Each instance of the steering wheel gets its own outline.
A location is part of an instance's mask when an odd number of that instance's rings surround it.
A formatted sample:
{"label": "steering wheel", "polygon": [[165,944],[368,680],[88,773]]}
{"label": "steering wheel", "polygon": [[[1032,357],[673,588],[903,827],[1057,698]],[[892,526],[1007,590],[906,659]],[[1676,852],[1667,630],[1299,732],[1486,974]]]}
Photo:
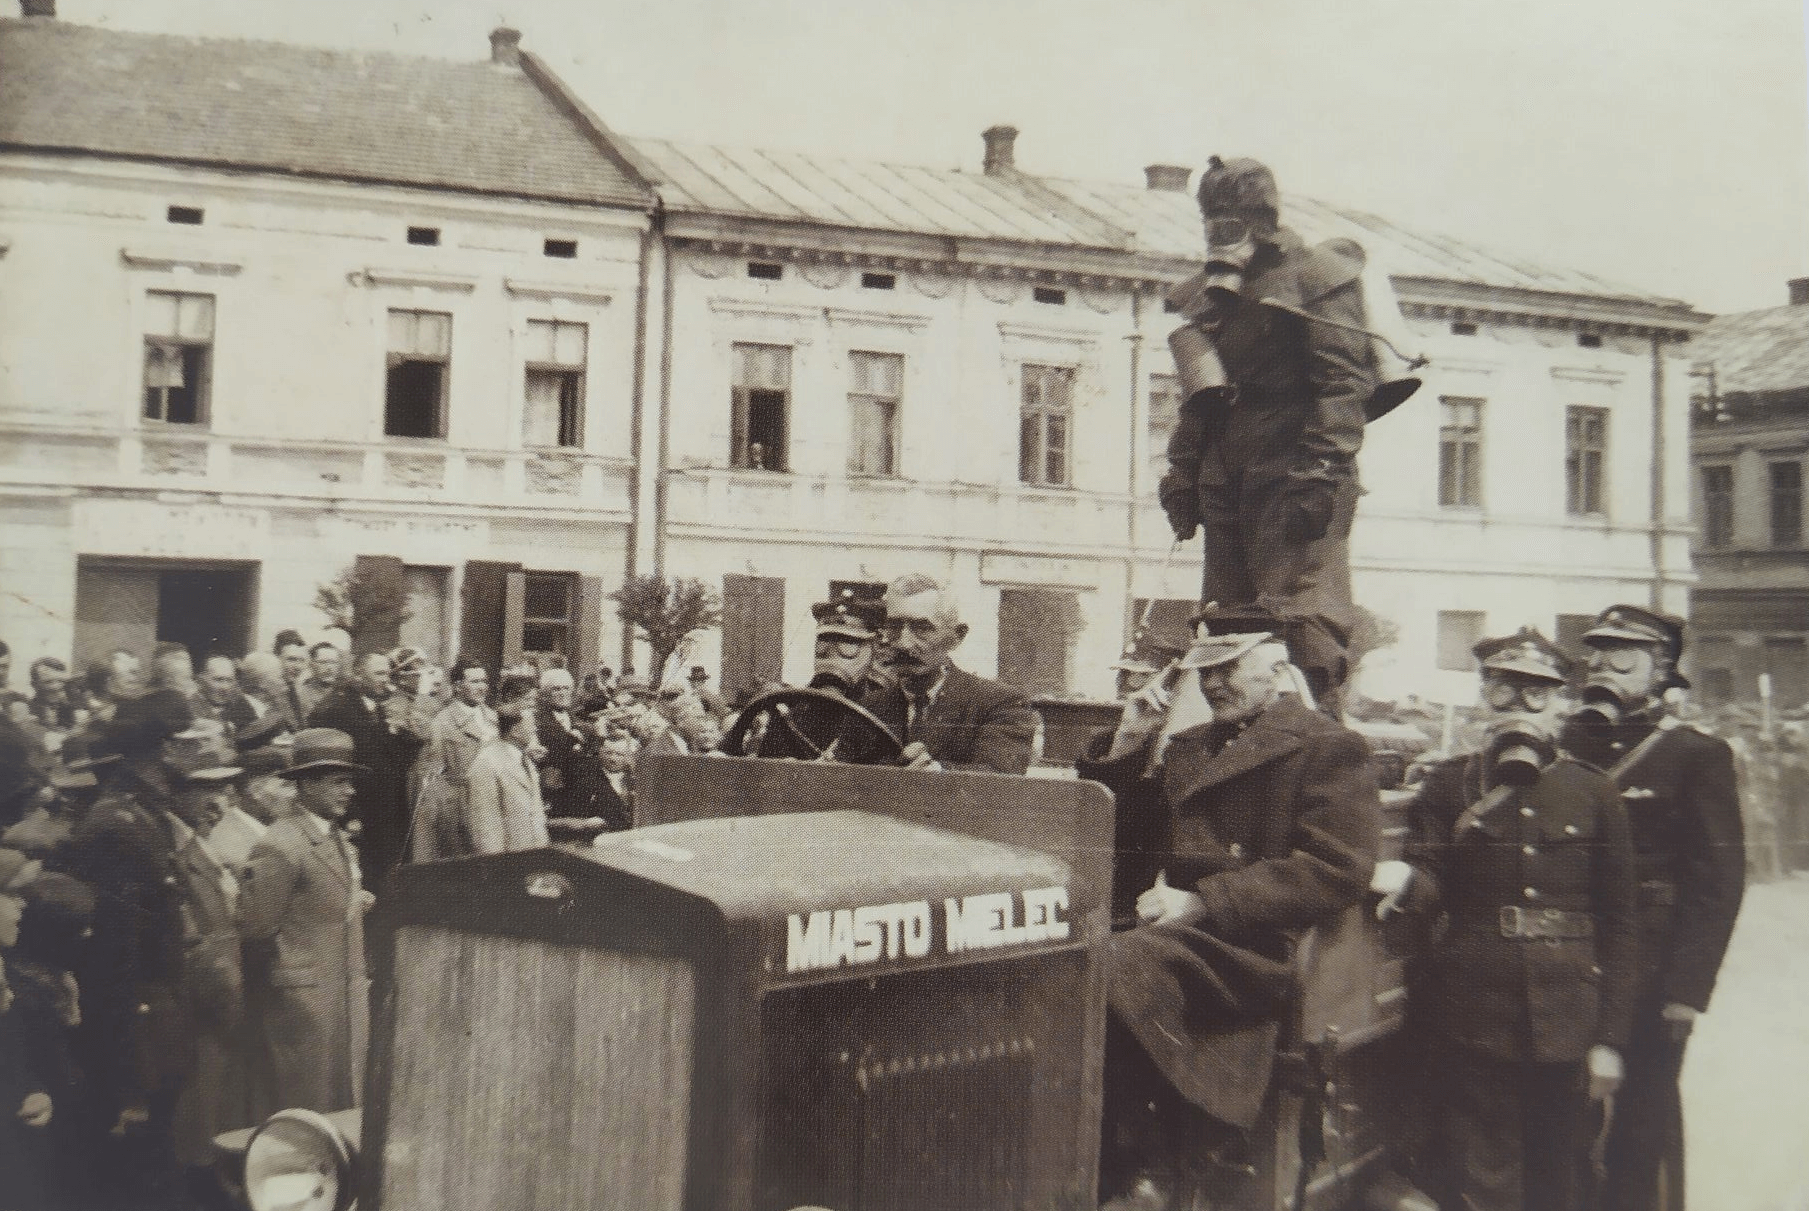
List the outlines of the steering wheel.
{"label": "steering wheel", "polygon": [[894,764],[900,759],[904,745],[885,723],[860,705],[831,692],[805,688],[781,688],[750,700],[719,746],[721,751],[735,755],[797,758],[814,761],[840,761],[862,764]]}

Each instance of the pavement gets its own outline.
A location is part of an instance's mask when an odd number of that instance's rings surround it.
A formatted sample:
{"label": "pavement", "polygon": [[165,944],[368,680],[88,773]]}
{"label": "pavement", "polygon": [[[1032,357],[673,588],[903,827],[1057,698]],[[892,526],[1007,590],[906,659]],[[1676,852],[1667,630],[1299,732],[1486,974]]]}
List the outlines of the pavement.
{"label": "pavement", "polygon": [[1809,872],[1749,887],[1709,1011],[1699,1020],[1687,1052],[1682,1082],[1686,1127],[1687,1205],[1691,1211],[1809,1211]]}

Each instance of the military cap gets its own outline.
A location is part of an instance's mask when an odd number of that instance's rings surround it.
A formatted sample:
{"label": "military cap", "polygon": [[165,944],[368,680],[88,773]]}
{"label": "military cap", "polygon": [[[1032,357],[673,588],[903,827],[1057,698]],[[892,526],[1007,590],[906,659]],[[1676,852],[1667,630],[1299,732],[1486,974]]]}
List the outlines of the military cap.
{"label": "military cap", "polygon": [[817,635],[835,635],[858,640],[869,640],[877,637],[884,615],[883,603],[859,599],[851,590],[843,590],[834,600],[817,603],[811,607],[817,626]]}
{"label": "military cap", "polygon": [[1629,642],[1660,646],[1673,663],[1681,657],[1684,644],[1684,621],[1677,617],[1632,604],[1617,604],[1603,611],[1583,637],[1583,642],[1595,646],[1605,642]]}
{"label": "military cap", "polygon": [[1194,631],[1222,635],[1258,631],[1270,633],[1288,648],[1292,662],[1306,674],[1315,694],[1322,694],[1343,683],[1348,675],[1348,658],[1344,637],[1322,619],[1315,616],[1282,614],[1260,603],[1226,607],[1211,602],[1189,621]]}
{"label": "military cap", "polygon": [[1280,216],[1281,198],[1273,173],[1268,167],[1255,159],[1243,157],[1224,160],[1215,155],[1210,158],[1208,167],[1202,174],[1197,194],[1200,210],[1209,214],[1233,211],[1265,210],[1273,216]]}
{"label": "military cap", "polygon": [[653,692],[650,683],[646,678],[634,673],[625,673],[614,683],[613,694],[618,699],[629,697],[652,698]]}
{"label": "military cap", "polygon": [[1116,662],[1109,667],[1114,670],[1132,672],[1155,673],[1186,653],[1191,645],[1190,639],[1161,630],[1153,629],[1139,634]]}
{"label": "military cap", "polygon": [[1563,684],[1568,678],[1572,663],[1558,647],[1534,628],[1523,627],[1516,633],[1507,637],[1486,638],[1474,645],[1472,650],[1483,672],[1507,672]]}
{"label": "military cap", "polygon": [[1229,663],[1240,658],[1275,637],[1267,632],[1254,631],[1214,635],[1203,635],[1195,640],[1180,660],[1179,668],[1183,670],[1210,668]]}
{"label": "military cap", "polygon": [[367,767],[354,762],[355,750],[351,737],[343,731],[327,728],[308,728],[296,734],[293,743],[293,765],[279,772],[279,776],[291,779],[330,773],[364,774],[370,772]]}

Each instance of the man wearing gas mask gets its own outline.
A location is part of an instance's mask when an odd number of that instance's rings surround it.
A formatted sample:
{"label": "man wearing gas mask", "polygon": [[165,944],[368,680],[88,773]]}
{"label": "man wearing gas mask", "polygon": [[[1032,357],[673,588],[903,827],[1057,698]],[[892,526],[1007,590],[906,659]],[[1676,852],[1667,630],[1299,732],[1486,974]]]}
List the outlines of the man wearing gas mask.
{"label": "man wearing gas mask", "polygon": [[860,600],[850,591],[845,590],[838,598],[811,606],[816,628],[813,675],[808,688],[831,691],[857,703],[863,694],[883,684],[876,669],[875,661],[880,625],[884,617],[884,607],[880,602]]}
{"label": "man wearing gas mask", "polygon": [[1481,749],[1436,766],[1409,808],[1412,830],[1405,860],[1379,863],[1372,887],[1383,894],[1377,915],[1438,908],[1447,922],[1433,944],[1415,994],[1428,1031],[1435,1172],[1429,1174],[1440,1205],[1482,1211],[1569,1211],[1582,1206],[1579,1162],[1587,1146],[1590,1104],[1615,1093],[1630,1028],[1637,935],[1634,868],[1626,812],[1613,783],[1602,772],[1558,751],[1562,697],[1568,662],[1548,639],[1525,628],[1517,634],[1476,644],[1489,720]]}
{"label": "man wearing gas mask", "polygon": [[[1309,248],[1293,230],[1279,225],[1280,195],[1271,171],[1256,160],[1213,158],[1197,192],[1208,243],[1206,268],[1171,292],[1169,302],[1189,320],[1170,337],[1185,398],[1168,449],[1170,468],[1159,485],[1160,500],[1177,538],[1184,541],[1203,525],[1206,556],[1202,599],[1233,607],[1258,602],[1286,617],[1318,619],[1347,642],[1353,622],[1347,547],[1358,494],[1355,460],[1378,379],[1360,279],[1363,250],[1347,239]],[[1306,668],[1317,695],[1331,688],[1320,670]]]}
{"label": "man wearing gas mask", "polygon": [[1677,668],[1684,644],[1683,620],[1638,606],[1618,604],[1604,611],[1583,638],[1591,650],[1581,706],[1564,729],[1564,747],[1607,770],[1618,785],[1629,819],[1638,878],[1639,943],[1634,1018],[1626,1058],[1626,1079],[1608,1137],[1600,1205],[1608,1211],[1650,1211],[1656,1204],[1660,1170],[1665,1169],[1671,1207],[1681,1207],[1684,1175],[1681,1107],[1677,1081],[1694,1018],[1706,1010],[1744,892],[1744,837],[1732,751],[1726,743],[1666,715],[1667,690],[1688,688]]}

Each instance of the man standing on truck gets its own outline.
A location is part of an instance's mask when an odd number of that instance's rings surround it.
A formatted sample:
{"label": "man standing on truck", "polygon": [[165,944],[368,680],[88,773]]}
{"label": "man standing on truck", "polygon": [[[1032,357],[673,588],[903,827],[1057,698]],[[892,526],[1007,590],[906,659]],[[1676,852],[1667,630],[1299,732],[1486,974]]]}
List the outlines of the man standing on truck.
{"label": "man standing on truck", "polygon": [[1216,1150],[1233,1150],[1257,1118],[1271,1077],[1280,1011],[1294,986],[1290,950],[1299,931],[1330,918],[1366,895],[1381,841],[1379,796],[1363,739],[1304,702],[1287,648],[1266,631],[1210,634],[1194,642],[1171,675],[1129,697],[1116,732],[1098,738],[1077,771],[1114,791],[1120,814],[1156,821],[1146,867],[1155,873],[1135,905],[1140,924],[1111,938],[1102,1185],[1119,1209],[1185,1206],[1200,1178],[1199,1161]]}
{"label": "man standing on truck", "polygon": [[1606,609],[1582,639],[1591,651],[1582,702],[1563,734],[1566,749],[1610,772],[1627,809],[1638,879],[1639,928],[1638,979],[1625,1076],[1608,1137],[1600,1205],[1608,1211],[1650,1211],[1657,1206],[1661,1170],[1669,1193],[1666,1209],[1683,1207],[1683,1128],[1678,1082],[1686,1044],[1695,1020],[1707,1007],[1743,896],[1745,872],[1744,834],[1732,752],[1728,744],[1667,714],[1666,691],[1688,685],[1677,669],[1684,643],[1683,620],[1632,604]]}
{"label": "man standing on truck", "polygon": [[[1178,540],[1204,527],[1205,563],[1202,599],[1226,606],[1262,605],[1285,617],[1316,619],[1347,644],[1354,622],[1347,546],[1358,497],[1356,462],[1377,377],[1360,278],[1365,255],[1348,239],[1311,247],[1279,221],[1282,198],[1271,170],[1254,159],[1213,160],[1200,180],[1198,197],[1208,244],[1205,270],[1174,288],[1169,300],[1189,321],[1170,338],[1185,395],[1168,450],[1170,468],[1159,485],[1160,500]],[[1329,691],[1318,668],[1304,666],[1316,695]]]}

